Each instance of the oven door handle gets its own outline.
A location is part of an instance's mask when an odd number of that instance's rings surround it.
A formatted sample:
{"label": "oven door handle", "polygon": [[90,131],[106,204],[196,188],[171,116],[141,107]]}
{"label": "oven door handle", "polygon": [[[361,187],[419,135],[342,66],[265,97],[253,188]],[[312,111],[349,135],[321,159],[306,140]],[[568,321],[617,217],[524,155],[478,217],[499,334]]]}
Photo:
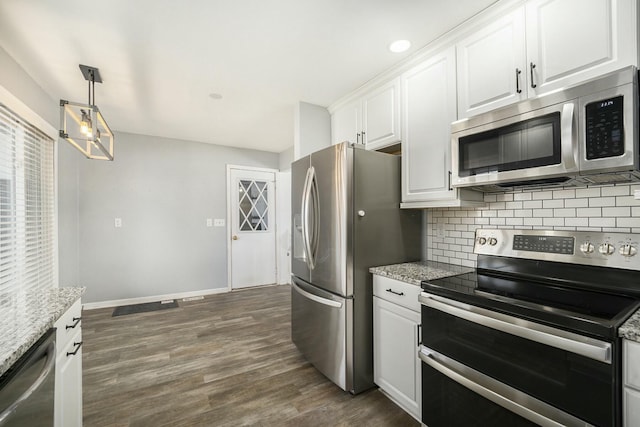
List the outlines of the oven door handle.
{"label": "oven door handle", "polygon": [[612,363],[611,344],[606,342],[587,337],[574,333],[543,325],[523,319],[485,309],[423,292],[418,296],[421,304],[477,324],[529,340],[570,352],[608,364]]}
{"label": "oven door handle", "polygon": [[456,361],[438,353],[424,346],[420,346],[418,354],[420,360],[450,379],[492,402],[533,422],[542,426],[589,426],[589,424],[563,411],[496,380]]}

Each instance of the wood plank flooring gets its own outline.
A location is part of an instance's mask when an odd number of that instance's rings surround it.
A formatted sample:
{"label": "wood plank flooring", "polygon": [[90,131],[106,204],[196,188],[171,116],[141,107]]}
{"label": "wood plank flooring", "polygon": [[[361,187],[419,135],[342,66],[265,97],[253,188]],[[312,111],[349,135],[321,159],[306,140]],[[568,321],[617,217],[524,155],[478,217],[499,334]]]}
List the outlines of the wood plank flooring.
{"label": "wood plank flooring", "polygon": [[416,426],[420,425],[376,389],[354,396],[344,392],[319,373],[302,357],[290,340],[290,286],[273,286],[208,296],[202,300],[187,302],[179,301],[180,308],[111,318],[112,309],[87,310],[83,311],[83,406],[85,427],[126,426],[369,426]]}

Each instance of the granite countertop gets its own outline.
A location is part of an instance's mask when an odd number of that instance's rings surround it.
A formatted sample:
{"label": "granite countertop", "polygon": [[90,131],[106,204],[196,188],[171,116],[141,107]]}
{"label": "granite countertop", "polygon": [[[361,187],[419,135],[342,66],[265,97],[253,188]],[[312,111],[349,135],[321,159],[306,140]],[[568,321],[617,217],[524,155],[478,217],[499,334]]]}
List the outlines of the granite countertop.
{"label": "granite countertop", "polygon": [[62,287],[36,292],[22,292],[0,295],[0,375],[4,374],[46,331],[53,327],[55,322],[80,298],[86,288],[82,287]]}
{"label": "granite countertop", "polygon": [[620,337],[635,341],[640,343],[640,308],[620,327],[618,333]]}
{"label": "granite countertop", "polygon": [[475,270],[474,268],[432,261],[419,261],[413,262],[376,267],[372,267],[368,270],[374,274],[387,277],[419,286],[423,280],[431,280],[471,272]]}

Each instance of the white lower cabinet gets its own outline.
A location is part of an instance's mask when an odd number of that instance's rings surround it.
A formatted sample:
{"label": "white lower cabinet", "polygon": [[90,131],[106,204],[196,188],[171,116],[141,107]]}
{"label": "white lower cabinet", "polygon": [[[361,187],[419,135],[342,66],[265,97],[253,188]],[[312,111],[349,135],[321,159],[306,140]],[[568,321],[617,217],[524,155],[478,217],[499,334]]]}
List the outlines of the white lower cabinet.
{"label": "white lower cabinet", "polygon": [[55,383],[54,427],[82,427],[82,358],[81,303],[79,299],[55,324],[56,330],[56,343],[57,351]]}
{"label": "white lower cabinet", "polygon": [[[413,301],[408,304],[400,305],[397,300],[402,298],[415,299],[415,305],[420,306],[416,298],[421,287],[378,276],[374,276],[373,320],[374,348],[374,381],[388,397],[420,422],[421,416],[421,368],[418,352],[420,328],[420,312],[406,308],[406,305],[414,306]],[[391,302],[385,298],[387,294],[392,296],[396,301]]]}
{"label": "white lower cabinet", "polygon": [[623,342],[623,373],[624,379],[623,402],[623,425],[626,427],[640,426],[640,343],[624,339]]}

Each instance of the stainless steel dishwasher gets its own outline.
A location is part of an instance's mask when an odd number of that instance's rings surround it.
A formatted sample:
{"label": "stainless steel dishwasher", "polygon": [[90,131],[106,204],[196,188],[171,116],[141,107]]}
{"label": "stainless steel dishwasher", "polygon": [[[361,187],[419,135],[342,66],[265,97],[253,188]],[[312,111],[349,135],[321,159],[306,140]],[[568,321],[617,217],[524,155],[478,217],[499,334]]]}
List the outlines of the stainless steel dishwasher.
{"label": "stainless steel dishwasher", "polygon": [[54,414],[55,368],[55,329],[50,329],[0,378],[0,427],[47,426],[53,426]]}

